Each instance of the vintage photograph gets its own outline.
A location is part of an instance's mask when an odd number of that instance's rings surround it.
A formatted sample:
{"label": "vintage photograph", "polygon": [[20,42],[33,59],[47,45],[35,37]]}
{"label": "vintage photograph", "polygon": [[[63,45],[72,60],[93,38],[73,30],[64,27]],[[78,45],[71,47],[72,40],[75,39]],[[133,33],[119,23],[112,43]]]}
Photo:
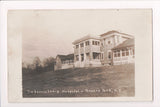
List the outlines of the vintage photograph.
{"label": "vintage photograph", "polygon": [[143,9],[55,9],[51,10],[10,10],[8,13],[8,17],[9,29],[15,29],[10,31],[10,34],[16,33],[21,36],[22,52],[22,97],[25,98],[62,97],[102,97],[134,97],[136,93],[135,77],[136,51],[136,37],[144,38],[148,22],[147,21],[151,11]]}

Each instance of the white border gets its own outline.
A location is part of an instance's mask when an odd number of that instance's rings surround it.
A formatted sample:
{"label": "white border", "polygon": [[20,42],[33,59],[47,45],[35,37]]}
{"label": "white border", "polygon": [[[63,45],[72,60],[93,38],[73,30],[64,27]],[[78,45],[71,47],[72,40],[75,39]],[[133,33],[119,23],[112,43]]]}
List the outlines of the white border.
{"label": "white border", "polygon": [[[82,8],[88,9],[93,8],[97,9],[98,8],[104,9],[103,8],[111,9],[120,8],[152,8],[153,10],[153,52],[153,59],[154,67],[153,65],[154,71],[153,75],[154,81],[154,89],[153,87],[154,93],[154,101],[152,102],[117,102],[97,103],[85,103],[87,105],[94,106],[92,107],[99,106],[109,106],[113,106],[113,107],[121,105],[122,106],[132,107],[137,106],[141,107],[144,106],[160,106],[160,87],[159,82],[160,80],[159,75],[160,77],[159,69],[160,71],[160,66],[157,64],[160,64],[160,53],[160,48],[159,50],[160,43],[160,39],[159,35],[160,35],[159,31],[160,27],[160,2],[158,1],[139,1],[141,2],[135,1],[136,2],[131,1],[127,2],[128,1],[112,1],[114,2],[108,1],[99,1],[101,2],[95,1],[80,1],[75,1],[77,2],[69,1],[63,1],[59,2],[55,1],[46,1],[48,2],[38,1],[40,2],[35,1],[31,2],[32,1],[26,2],[19,2],[13,1],[15,2],[1,2],[0,9],[0,17],[1,15],[0,22],[1,26],[0,27],[1,32],[0,41],[0,63],[1,81],[2,107],[12,107],[10,106],[19,107],[23,106],[26,107],[31,106],[35,106],[35,104],[29,103],[27,104],[23,103],[25,104],[8,103],[7,86],[7,36],[3,36],[6,35],[7,30],[6,25],[7,19],[6,15],[8,9],[64,9],[73,9],[71,8],[78,9]],[[59,106],[57,105],[64,106],[75,106],[74,103],[63,103],[61,104],[57,103],[51,104],[53,103],[45,103],[45,105],[41,103],[36,103],[36,107],[37,106],[41,107],[45,106],[49,107],[54,105],[55,106]],[[75,103],[80,105],[77,106],[84,106],[84,103]]]}

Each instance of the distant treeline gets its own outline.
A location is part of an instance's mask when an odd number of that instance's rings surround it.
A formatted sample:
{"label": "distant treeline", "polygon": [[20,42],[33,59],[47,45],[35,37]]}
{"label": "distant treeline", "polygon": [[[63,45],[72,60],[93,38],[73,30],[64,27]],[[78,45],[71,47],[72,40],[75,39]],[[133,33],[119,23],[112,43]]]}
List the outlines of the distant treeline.
{"label": "distant treeline", "polygon": [[54,71],[55,58],[51,57],[47,58],[45,58],[42,62],[39,57],[36,57],[34,58],[32,63],[28,64],[24,62],[22,62],[22,71],[25,72],[43,72],[50,71]]}

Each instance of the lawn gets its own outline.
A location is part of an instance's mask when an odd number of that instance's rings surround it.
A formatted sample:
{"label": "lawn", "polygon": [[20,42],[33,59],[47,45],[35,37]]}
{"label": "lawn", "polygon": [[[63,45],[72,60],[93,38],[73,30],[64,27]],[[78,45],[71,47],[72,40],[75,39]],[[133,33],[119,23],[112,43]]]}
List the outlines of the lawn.
{"label": "lawn", "polygon": [[134,96],[135,92],[134,75],[134,64],[128,64],[126,65],[106,66],[101,67],[87,68],[75,68],[62,70],[54,71],[43,72],[39,73],[35,72],[23,72],[23,97],[127,97]]}

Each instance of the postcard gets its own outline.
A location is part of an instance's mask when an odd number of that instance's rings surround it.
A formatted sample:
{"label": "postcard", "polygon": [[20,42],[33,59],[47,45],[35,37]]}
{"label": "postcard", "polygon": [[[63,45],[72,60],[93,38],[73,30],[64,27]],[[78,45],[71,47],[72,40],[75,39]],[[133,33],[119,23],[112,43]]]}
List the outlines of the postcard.
{"label": "postcard", "polygon": [[7,28],[8,50],[8,82],[9,102],[52,102],[63,101],[61,102],[70,101],[72,102],[77,101],[152,101],[152,9],[53,9],[47,10],[9,10],[7,16]]}

